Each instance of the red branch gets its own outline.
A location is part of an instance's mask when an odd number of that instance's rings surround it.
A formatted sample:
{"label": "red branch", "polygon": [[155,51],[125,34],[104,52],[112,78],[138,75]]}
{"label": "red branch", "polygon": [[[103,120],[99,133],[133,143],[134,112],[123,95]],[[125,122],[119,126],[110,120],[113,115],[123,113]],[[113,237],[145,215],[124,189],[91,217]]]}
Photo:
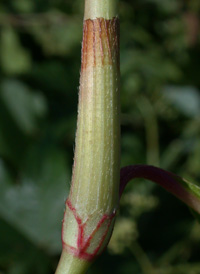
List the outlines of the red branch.
{"label": "red branch", "polygon": [[121,169],[120,174],[120,188],[119,193],[121,198],[121,196],[125,187],[129,181],[135,178],[142,178],[147,179],[156,183],[160,185],[169,192],[171,193],[188,205],[188,206],[192,208],[199,213],[200,213],[200,202],[199,198],[195,195],[188,189],[181,184],[186,184],[186,182],[180,177],[172,173],[159,168],[153,166],[143,165],[134,165],[130,166],[127,166]]}

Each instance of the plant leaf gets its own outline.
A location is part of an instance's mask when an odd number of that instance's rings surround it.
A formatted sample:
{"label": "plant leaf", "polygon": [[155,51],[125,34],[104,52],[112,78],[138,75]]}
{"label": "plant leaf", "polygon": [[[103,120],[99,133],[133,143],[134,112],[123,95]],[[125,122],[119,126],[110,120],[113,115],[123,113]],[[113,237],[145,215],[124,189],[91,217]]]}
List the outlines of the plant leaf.
{"label": "plant leaf", "polygon": [[46,159],[42,162],[40,162],[40,171],[34,176],[24,174],[18,183],[14,185],[2,161],[0,161],[0,217],[15,228],[20,232],[35,245],[48,251],[48,253],[55,254],[59,252],[61,248],[61,240],[60,233],[64,208],[64,204],[69,188],[66,181],[69,181],[69,175],[67,172],[67,165],[64,153],[53,149],[47,154]]}

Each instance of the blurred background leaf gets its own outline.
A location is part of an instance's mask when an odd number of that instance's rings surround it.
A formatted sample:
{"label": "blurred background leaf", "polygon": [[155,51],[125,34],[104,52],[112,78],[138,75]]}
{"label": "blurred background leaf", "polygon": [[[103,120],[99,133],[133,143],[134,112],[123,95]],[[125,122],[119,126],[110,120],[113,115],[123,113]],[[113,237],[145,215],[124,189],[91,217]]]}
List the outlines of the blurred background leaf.
{"label": "blurred background leaf", "polygon": [[26,49],[23,48],[20,43],[18,35],[12,27],[8,26],[9,27],[4,27],[1,32],[1,64],[3,71],[8,74],[17,74],[25,72],[29,70],[31,66],[31,57]]}
{"label": "blurred background leaf", "polygon": [[184,86],[180,87],[172,86],[166,86],[163,91],[165,95],[178,110],[187,116],[189,116],[194,117],[199,115],[200,113],[200,95],[199,91],[195,88],[190,86]]}
{"label": "blurred background leaf", "polygon": [[32,133],[36,128],[36,118],[39,116],[44,116],[46,109],[46,105],[45,98],[41,94],[37,93],[31,93],[28,87],[22,83],[16,80],[8,80],[2,83],[2,88],[1,97],[4,104],[19,127],[25,133]]}
{"label": "blurred background leaf", "polygon": [[[61,227],[66,197],[68,195],[72,164],[76,123],[81,50],[83,7],[84,1],[80,0],[69,1],[55,0],[50,1],[16,0],[0,1],[0,236],[0,274],[47,274],[54,273],[61,250]],[[121,85],[122,165],[145,163],[156,165],[176,173],[199,185],[200,179],[200,115],[199,111],[200,97],[199,67],[200,49],[199,21],[200,9],[199,1],[171,0],[122,0],[119,7],[121,24]],[[114,234],[108,249],[91,268],[89,273],[150,274],[200,274],[199,256],[200,252],[200,226],[194,219],[190,212],[184,205],[152,183],[140,179],[129,184],[123,196]]]}

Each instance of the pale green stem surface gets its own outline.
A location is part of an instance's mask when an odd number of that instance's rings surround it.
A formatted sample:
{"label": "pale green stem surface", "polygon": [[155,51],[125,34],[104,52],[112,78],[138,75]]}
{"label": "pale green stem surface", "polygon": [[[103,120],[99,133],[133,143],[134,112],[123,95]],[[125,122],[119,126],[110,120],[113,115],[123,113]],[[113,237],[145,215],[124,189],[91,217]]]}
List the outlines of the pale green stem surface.
{"label": "pale green stem surface", "polygon": [[87,218],[90,214],[91,218],[95,214],[111,214],[118,204],[119,174],[120,167],[119,164],[119,149],[120,145],[119,116],[118,81],[119,76],[117,70],[113,65],[108,64],[94,67],[89,67],[82,75],[79,108],[79,113],[76,140],[75,165],[73,175],[73,184],[70,195],[72,203],[73,203],[82,217]]}
{"label": "pale green stem surface", "polygon": [[58,267],[55,273],[56,274],[84,274],[87,270],[90,265],[90,263],[85,260],[80,260],[80,259],[75,257],[63,250],[63,252],[62,252]]}
{"label": "pale green stem surface", "polygon": [[102,18],[107,19],[111,19],[117,15],[117,4],[118,0],[85,0],[85,9],[84,18],[85,20],[90,19]]}

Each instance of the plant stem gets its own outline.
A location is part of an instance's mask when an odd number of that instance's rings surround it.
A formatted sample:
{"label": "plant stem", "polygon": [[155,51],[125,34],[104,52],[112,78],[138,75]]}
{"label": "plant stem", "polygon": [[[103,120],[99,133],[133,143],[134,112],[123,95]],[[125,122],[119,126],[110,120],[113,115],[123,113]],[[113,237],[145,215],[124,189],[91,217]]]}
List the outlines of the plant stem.
{"label": "plant stem", "polygon": [[64,250],[63,249],[61,256],[58,267],[55,274],[84,274],[87,270],[90,264],[88,261],[77,258],[70,254]]}
{"label": "plant stem", "polygon": [[63,222],[62,233],[63,253],[56,273],[59,274],[83,273],[91,261],[99,255],[106,246],[109,240],[113,229],[115,213],[118,206],[119,198],[120,156],[120,122],[119,83],[119,21],[116,15],[116,0],[85,0],[85,11],[83,32],[82,53],[82,60],[80,82],[78,114],[75,155],[74,160],[72,183],[69,196],[66,202],[66,209]]}
{"label": "plant stem", "polygon": [[134,165],[130,166],[127,166],[121,169],[120,176],[120,196],[121,196],[125,187],[130,180],[137,178],[144,178],[152,181],[162,186],[166,190],[171,193],[179,199],[181,200],[192,209],[194,210],[194,214],[197,214],[197,218],[199,219],[200,209],[200,187],[187,181],[181,177],[157,167],[145,165]]}
{"label": "plant stem", "polygon": [[108,20],[111,19],[117,15],[117,4],[118,0],[85,0],[85,5],[84,20],[90,19],[103,18]]}

